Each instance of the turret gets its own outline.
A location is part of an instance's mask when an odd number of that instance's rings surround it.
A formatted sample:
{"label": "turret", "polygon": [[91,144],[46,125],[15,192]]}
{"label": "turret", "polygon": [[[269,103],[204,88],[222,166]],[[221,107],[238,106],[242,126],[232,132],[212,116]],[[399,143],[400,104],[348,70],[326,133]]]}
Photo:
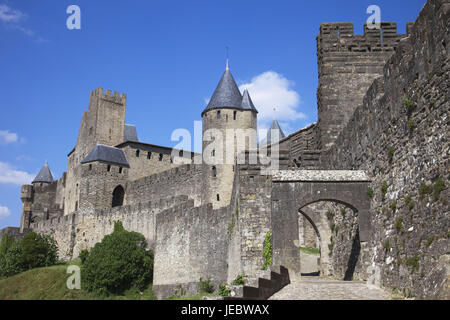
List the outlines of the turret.
{"label": "turret", "polygon": [[35,183],[48,184],[53,183],[54,181],[53,177],[50,170],[47,161],[44,166],[43,166],[38,174],[32,182],[33,185],[37,184]]}
{"label": "turret", "polygon": [[205,203],[212,203],[214,208],[226,206],[230,203],[234,172],[236,159],[239,153],[247,149],[256,149],[257,141],[257,110],[254,105],[247,90],[242,95],[232,75],[227,63],[226,69],[212,97],[207,106],[202,113],[203,125],[203,149],[204,179],[206,186],[203,201]]}

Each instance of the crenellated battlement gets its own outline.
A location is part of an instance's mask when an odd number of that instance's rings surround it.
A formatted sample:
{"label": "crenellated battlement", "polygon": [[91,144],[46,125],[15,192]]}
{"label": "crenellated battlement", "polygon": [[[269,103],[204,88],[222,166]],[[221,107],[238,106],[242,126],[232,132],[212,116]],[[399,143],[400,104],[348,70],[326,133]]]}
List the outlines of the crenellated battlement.
{"label": "crenellated battlement", "polygon": [[364,25],[364,35],[354,35],[354,25],[350,22],[344,22],[342,23],[322,23],[320,27],[320,33],[317,38],[318,49],[318,53],[333,52],[373,52],[394,51],[399,41],[403,38],[407,37],[411,30],[413,23],[409,22],[407,25],[407,30],[408,34],[397,34],[397,24],[394,22],[382,22],[380,29],[369,29],[367,24]]}
{"label": "crenellated battlement", "polygon": [[127,95],[123,93],[120,96],[119,92],[115,91],[113,92],[109,89],[104,89],[100,87],[90,93],[90,96],[96,96],[106,100],[122,104],[126,104],[126,101]]}

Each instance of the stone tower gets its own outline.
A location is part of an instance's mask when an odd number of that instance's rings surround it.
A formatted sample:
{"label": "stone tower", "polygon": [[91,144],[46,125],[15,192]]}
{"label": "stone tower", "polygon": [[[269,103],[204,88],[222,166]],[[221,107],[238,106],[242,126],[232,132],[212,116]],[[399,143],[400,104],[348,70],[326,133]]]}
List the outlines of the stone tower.
{"label": "stone tower", "polygon": [[227,63],[227,67],[208,105],[202,113],[203,127],[203,142],[202,146],[205,188],[203,196],[203,203],[212,203],[214,209],[226,206],[230,203],[236,159],[241,151],[257,148],[257,111],[246,89],[242,95],[232,75]]}
{"label": "stone tower", "polygon": [[[368,89],[375,79],[383,75],[383,69],[387,61],[393,54],[400,40],[408,35],[397,34],[397,23],[383,22],[380,29],[369,29],[367,25],[364,26],[364,35],[354,35],[354,28],[353,23],[323,23],[320,27],[320,33],[317,37],[317,49],[319,80],[319,85],[317,93],[318,107],[318,120],[319,133],[317,149],[328,149],[334,142],[347,123],[356,108],[363,103],[364,96]],[[408,24],[408,32],[413,24]]]}
{"label": "stone tower", "polygon": [[109,146],[116,146],[124,141],[125,128],[126,94],[119,95],[118,91],[111,94],[111,90],[104,90],[100,87],[90,93],[89,110],[83,113],[76,146],[68,156],[67,175],[67,179],[64,200],[64,213],[68,214],[79,209],[80,195],[81,162],[94,148],[98,143]]}

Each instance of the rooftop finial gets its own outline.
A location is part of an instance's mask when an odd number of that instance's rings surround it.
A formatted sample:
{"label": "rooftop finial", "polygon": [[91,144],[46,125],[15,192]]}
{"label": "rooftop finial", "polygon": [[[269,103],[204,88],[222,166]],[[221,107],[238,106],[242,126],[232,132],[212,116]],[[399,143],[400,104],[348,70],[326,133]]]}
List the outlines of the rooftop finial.
{"label": "rooftop finial", "polygon": [[226,52],[227,56],[226,65],[226,70],[229,70],[229,48],[230,47],[226,46]]}
{"label": "rooftop finial", "polygon": [[276,107],[274,107],[273,110],[273,119],[276,120]]}

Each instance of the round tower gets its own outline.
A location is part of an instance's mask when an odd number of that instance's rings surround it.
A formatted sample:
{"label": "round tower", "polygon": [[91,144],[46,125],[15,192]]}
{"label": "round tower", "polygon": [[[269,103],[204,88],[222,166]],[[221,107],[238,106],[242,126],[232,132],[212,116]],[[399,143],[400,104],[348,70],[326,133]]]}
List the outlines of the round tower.
{"label": "round tower", "polygon": [[208,105],[202,113],[203,127],[203,138],[202,149],[204,170],[203,170],[205,186],[203,197],[203,203],[212,203],[215,209],[229,205],[233,186],[236,160],[240,152],[250,149],[256,149],[257,143],[257,111],[246,89],[242,95],[232,75],[227,63],[227,67]]}

